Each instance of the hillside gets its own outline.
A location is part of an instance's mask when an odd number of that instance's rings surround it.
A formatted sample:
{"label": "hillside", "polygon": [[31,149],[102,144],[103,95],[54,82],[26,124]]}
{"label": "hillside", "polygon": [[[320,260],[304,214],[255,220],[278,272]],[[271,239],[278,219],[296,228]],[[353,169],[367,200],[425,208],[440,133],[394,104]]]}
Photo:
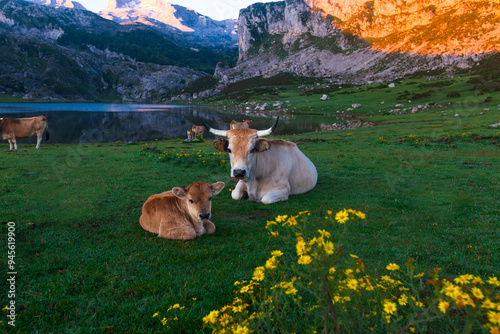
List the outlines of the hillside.
{"label": "hillside", "polygon": [[124,26],[102,18],[96,14],[85,10],[52,7],[16,0],[9,0],[0,2],[0,38],[3,42],[0,46],[0,93],[28,98],[59,99],[118,99],[138,101],[164,101],[188,83],[214,72],[217,62],[224,59],[231,60],[232,56],[230,52],[218,52],[205,48],[196,49],[177,45],[157,31],[145,26]]}

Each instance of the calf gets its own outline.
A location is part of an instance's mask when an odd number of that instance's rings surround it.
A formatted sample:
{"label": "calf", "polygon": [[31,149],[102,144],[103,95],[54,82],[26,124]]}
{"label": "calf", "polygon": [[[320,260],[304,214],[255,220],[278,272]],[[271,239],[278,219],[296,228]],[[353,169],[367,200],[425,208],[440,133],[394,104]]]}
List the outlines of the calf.
{"label": "calf", "polygon": [[0,135],[2,139],[8,139],[10,146],[10,150],[12,150],[14,144],[14,149],[17,150],[16,137],[21,138],[28,138],[36,133],[37,139],[36,150],[40,147],[43,133],[46,129],[46,140],[49,140],[48,122],[45,116],[38,116],[30,118],[0,118]]}
{"label": "calf", "polygon": [[186,187],[175,187],[170,191],[159,194],[152,195],[144,204],[142,208],[142,214],[140,218],[140,225],[146,230],[158,234],[159,237],[170,239],[193,239],[206,233],[211,234],[215,232],[215,225],[209,220],[211,216],[211,203],[212,195],[216,195],[224,188],[225,184],[221,182],[210,184],[203,182],[196,182]]}

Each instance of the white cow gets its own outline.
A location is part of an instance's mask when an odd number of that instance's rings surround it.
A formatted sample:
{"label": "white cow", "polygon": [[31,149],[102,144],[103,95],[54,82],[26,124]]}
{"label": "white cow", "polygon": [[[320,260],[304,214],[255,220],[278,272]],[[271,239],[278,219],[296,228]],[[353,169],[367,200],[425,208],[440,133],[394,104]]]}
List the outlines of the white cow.
{"label": "white cow", "polygon": [[279,139],[269,140],[261,138],[272,133],[277,125],[279,119],[279,115],[272,127],[266,130],[244,129],[219,130],[211,128],[202,121],[208,131],[218,136],[227,137],[217,139],[213,144],[214,148],[220,151],[229,153],[231,165],[231,176],[239,180],[235,188],[232,192],[232,198],[236,200],[248,197],[250,201],[261,202],[265,204],[269,204],[288,199],[289,195],[304,193],[313,189],[317,181],[317,172],[314,165],[298,148],[294,143]]}

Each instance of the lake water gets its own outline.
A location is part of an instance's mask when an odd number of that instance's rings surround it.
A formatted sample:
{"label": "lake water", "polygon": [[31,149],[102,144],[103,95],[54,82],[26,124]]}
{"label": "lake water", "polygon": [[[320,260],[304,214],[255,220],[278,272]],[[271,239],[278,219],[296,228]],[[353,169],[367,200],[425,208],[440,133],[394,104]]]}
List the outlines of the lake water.
{"label": "lake water", "polygon": [[[212,127],[224,130],[229,128],[231,120],[241,121],[245,119],[252,119],[251,128],[260,129],[268,129],[273,123],[277,115],[255,111],[241,112],[230,112],[204,107],[198,107],[163,105],[135,104],[53,103],[0,103],[0,117],[12,117],[19,118],[43,115],[48,119],[51,143],[100,143],[121,141],[126,142],[131,142],[170,138],[186,138],[186,130],[195,125],[201,125],[200,118]],[[278,135],[289,135],[319,131],[321,124],[341,123],[343,121],[333,116],[311,115],[280,115],[280,121],[274,133]],[[19,143],[26,142],[35,143],[36,135],[28,140],[19,140]],[[211,134],[205,132],[204,137],[213,138]]]}

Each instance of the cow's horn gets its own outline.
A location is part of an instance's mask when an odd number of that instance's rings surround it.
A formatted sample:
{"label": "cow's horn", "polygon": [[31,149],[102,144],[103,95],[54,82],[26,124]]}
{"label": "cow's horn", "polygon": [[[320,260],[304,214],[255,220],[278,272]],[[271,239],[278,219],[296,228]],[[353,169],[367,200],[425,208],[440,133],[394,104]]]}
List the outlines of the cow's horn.
{"label": "cow's horn", "polygon": [[201,119],[200,120],[202,123],[206,128],[209,132],[215,135],[220,136],[227,137],[227,130],[222,130],[214,129],[209,126]]}
{"label": "cow's horn", "polygon": [[257,136],[260,137],[266,136],[272,133],[275,129],[278,123],[279,119],[279,115],[278,115],[275,122],[274,123],[269,129],[265,130],[261,130],[257,131]]}

